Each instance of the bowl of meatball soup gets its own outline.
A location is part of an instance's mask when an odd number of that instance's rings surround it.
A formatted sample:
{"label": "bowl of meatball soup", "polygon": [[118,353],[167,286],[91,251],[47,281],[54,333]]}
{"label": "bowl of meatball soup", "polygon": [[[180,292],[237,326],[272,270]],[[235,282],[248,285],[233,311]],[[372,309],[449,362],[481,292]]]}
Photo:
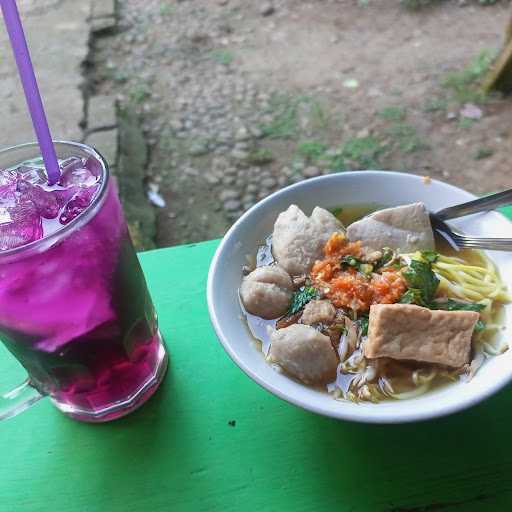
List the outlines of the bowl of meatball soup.
{"label": "bowl of meatball soup", "polygon": [[[209,269],[207,297],[211,322],[224,350],[246,375],[278,397],[307,410],[339,419],[378,423],[396,423],[422,420],[449,414],[471,406],[496,392],[512,379],[510,296],[507,283],[512,282],[512,252],[457,251],[431,227],[429,213],[473,199],[475,195],[446,183],[406,173],[383,171],[365,171],[334,174],[311,179],[278,191],[252,207],[230,229],[218,247]],[[455,228],[479,236],[512,237],[512,224],[498,212],[487,212],[449,221]]]}

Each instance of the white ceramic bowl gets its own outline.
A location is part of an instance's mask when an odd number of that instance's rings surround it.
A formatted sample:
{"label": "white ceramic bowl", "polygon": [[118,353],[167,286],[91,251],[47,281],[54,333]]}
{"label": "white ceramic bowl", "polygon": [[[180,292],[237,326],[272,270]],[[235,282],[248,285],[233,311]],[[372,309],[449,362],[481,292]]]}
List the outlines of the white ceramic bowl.
{"label": "white ceramic bowl", "polygon": [[[422,420],[452,413],[473,405],[496,392],[512,379],[512,350],[488,360],[469,383],[453,383],[415,399],[378,403],[354,403],[334,400],[329,395],[303,385],[272,369],[265,361],[253,342],[242,315],[238,299],[238,289],[242,278],[241,270],[246,261],[246,255],[253,254],[271,232],[277,215],[291,204],[296,204],[309,214],[316,205],[327,208],[355,204],[373,203],[389,206],[421,201],[432,211],[473,199],[473,194],[434,179],[428,183],[418,176],[402,173],[378,171],[340,173],[308,180],[278,191],[254,206],[237,221],[224,237],[212,261],[208,277],[207,294],[210,317],[218,337],[229,356],[248,376],[269,391],[282,399],[316,413],[340,419],[378,423],[396,423]],[[472,234],[479,235],[512,237],[512,223],[499,213],[491,212],[474,215],[452,222]],[[512,284],[512,253],[491,252],[490,257],[497,263],[504,281]],[[512,333],[510,307],[507,307],[507,326],[502,335],[507,336]]]}

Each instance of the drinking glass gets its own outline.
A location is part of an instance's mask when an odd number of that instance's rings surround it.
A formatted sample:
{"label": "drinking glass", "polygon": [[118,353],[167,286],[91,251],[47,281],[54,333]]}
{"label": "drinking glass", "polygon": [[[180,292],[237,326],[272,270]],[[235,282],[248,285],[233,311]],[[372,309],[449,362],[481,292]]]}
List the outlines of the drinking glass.
{"label": "drinking glass", "polygon": [[[109,421],[129,413],[141,405],[156,391],[166,371],[168,359],[166,349],[159,331],[155,312],[138,259],[133,248],[114,181],[110,176],[107,162],[97,151],[85,145],[71,142],[54,142],[60,162],[71,157],[91,159],[101,177],[99,188],[89,206],[79,215],[54,233],[23,246],[0,252],[0,339],[29,373],[26,381],[0,398],[0,420],[18,414],[43,397],[48,396],[61,411],[75,419],[91,422]],[[25,144],[0,151],[0,169],[13,168],[24,162],[40,157],[38,144]]]}

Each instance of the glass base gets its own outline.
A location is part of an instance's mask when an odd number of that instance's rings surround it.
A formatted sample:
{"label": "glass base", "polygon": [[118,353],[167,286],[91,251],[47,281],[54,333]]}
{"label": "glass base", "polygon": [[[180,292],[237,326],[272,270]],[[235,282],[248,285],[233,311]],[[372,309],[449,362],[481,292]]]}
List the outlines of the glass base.
{"label": "glass base", "polygon": [[157,390],[165,375],[168,365],[168,354],[160,335],[158,335],[160,339],[155,369],[153,373],[137,390],[133,392],[125,399],[119,400],[103,408],[87,409],[75,406],[67,402],[61,402],[54,398],[51,399],[55,406],[65,414],[70,417],[79,421],[95,423],[106,422],[120,418],[134,411],[144,404]]}

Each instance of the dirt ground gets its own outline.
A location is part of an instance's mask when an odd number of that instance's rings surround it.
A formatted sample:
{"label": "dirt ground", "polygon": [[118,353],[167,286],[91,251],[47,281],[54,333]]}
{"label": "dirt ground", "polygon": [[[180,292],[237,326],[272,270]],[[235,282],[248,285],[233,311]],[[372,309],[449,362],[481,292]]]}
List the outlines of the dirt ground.
{"label": "dirt ground", "polygon": [[158,208],[157,245],[169,245],[220,237],[235,218],[261,198],[290,183],[329,172],[373,168],[399,170],[440,178],[480,194],[512,186],[510,159],[512,152],[512,100],[508,98],[484,98],[475,87],[502,42],[511,7],[507,1],[484,7],[477,2],[448,0],[418,11],[407,10],[398,0],[318,0],[314,1],[282,0],[269,4],[244,0],[125,0],[119,3],[121,21],[119,33],[102,39],[96,50],[96,88],[101,92],[116,92],[121,109],[136,110],[150,147],[147,185],[161,194],[166,206]]}

